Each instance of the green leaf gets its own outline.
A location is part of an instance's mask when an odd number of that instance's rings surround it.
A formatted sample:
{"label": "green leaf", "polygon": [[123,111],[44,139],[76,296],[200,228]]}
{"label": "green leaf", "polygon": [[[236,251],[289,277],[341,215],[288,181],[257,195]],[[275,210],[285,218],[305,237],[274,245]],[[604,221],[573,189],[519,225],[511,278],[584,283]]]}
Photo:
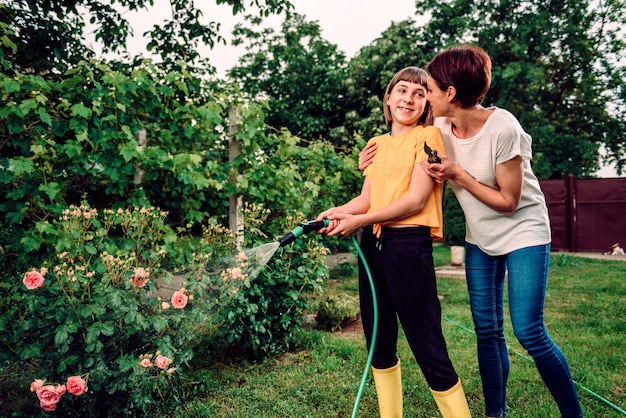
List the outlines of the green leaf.
{"label": "green leaf", "polygon": [[33,172],[33,161],[27,158],[23,157],[16,157],[11,159],[9,169],[13,171],[17,177],[18,176],[24,173],[29,174]]}
{"label": "green leaf", "polygon": [[48,198],[52,201],[54,200],[57,195],[61,190],[61,186],[57,183],[56,182],[52,182],[47,184],[43,184],[39,186],[39,190],[47,194]]}
{"label": "green leaf", "polygon": [[82,103],[77,103],[71,106],[71,115],[74,116],[79,116],[85,119],[91,117],[92,111],[88,108]]}
{"label": "green leaf", "polygon": [[89,243],[85,245],[85,249],[88,254],[95,255],[98,253],[97,249],[93,244]]}
{"label": "green leaf", "polygon": [[159,333],[163,331],[167,328],[167,322],[165,318],[159,316],[155,316],[152,320],[152,324],[156,332]]}
{"label": "green leaf", "polygon": [[2,85],[7,92],[11,93],[18,92],[20,89],[20,84],[18,81],[11,79],[6,79],[2,81]]}
{"label": "green leaf", "polygon": [[112,321],[108,321],[101,325],[101,334],[107,336],[112,336],[115,332],[115,327]]}
{"label": "green leaf", "polygon": [[67,332],[64,328],[58,328],[56,332],[54,340],[55,344],[59,346],[64,344],[67,342],[69,334]]}

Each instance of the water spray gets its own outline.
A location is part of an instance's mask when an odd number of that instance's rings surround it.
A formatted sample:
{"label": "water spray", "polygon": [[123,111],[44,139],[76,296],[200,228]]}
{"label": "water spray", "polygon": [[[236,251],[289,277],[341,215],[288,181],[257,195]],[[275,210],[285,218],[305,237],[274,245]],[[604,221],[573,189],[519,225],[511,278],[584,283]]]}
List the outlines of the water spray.
{"label": "water spray", "polygon": [[[373,312],[374,316],[372,337],[369,349],[369,353],[355,401],[351,418],[356,418],[358,408],[372,361],[373,355],[373,347],[375,347],[378,325],[378,309],[377,298],[373,280],[369,267],[354,235],[352,235],[352,241],[367,274],[372,294],[373,302]],[[324,219],[320,221],[307,221],[299,223],[298,226],[284,236],[279,241],[279,246],[282,247],[294,241],[302,235],[310,232],[319,230],[330,225],[330,219]]]}

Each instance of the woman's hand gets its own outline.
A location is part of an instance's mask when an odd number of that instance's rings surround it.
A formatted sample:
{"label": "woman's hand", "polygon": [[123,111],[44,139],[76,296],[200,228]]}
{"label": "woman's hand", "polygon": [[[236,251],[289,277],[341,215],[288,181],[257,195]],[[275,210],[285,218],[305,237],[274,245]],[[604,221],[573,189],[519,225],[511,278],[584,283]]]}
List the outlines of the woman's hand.
{"label": "woman's hand", "polygon": [[442,183],[447,180],[450,179],[454,180],[457,172],[458,166],[451,161],[445,154],[438,155],[441,159],[441,163],[429,163],[426,158],[422,159],[422,166],[425,172],[437,182]]}
{"label": "woman's hand", "polygon": [[362,171],[367,167],[372,164],[375,155],[377,151],[377,144],[374,142],[369,142],[366,146],[359,154],[358,164],[358,168]]}

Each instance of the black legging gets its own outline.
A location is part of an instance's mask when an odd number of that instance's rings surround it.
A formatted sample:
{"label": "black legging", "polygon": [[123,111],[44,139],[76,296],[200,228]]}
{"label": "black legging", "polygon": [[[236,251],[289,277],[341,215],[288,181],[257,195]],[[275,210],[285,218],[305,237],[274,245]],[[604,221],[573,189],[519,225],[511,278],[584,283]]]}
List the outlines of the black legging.
{"label": "black legging", "polygon": [[[384,369],[395,366],[398,361],[397,355],[398,319],[399,319],[412,351],[430,387],[437,391],[445,391],[458,383],[458,377],[449,358],[441,326],[441,308],[437,293],[436,279],[432,254],[432,241],[429,227],[383,228],[381,238],[375,238],[370,227],[364,230],[360,245],[373,277],[377,298],[379,319],[377,339],[371,366],[378,369]],[[373,301],[368,277],[361,260],[359,258],[359,288],[362,320],[368,348],[372,340],[373,318]]]}

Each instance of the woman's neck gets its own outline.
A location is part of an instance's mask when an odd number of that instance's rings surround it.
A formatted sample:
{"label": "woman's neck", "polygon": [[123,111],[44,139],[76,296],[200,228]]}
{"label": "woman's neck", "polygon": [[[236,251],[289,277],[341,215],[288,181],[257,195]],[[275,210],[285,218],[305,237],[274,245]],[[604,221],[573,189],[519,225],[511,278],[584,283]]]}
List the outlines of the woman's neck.
{"label": "woman's neck", "polygon": [[457,109],[454,115],[448,117],[451,123],[451,129],[454,136],[460,139],[465,139],[470,138],[479,133],[494,109],[487,109],[479,105],[469,109]]}

